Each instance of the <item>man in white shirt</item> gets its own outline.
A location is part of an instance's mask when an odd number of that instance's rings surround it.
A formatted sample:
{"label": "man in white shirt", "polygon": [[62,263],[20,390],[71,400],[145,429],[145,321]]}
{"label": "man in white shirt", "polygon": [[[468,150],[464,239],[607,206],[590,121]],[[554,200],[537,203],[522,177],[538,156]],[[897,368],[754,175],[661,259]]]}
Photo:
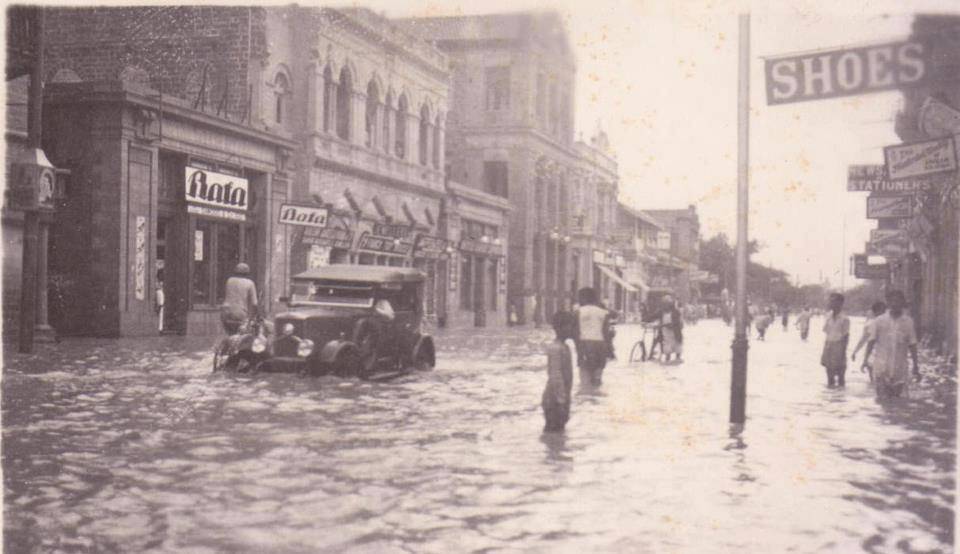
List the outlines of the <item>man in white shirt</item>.
{"label": "man in white shirt", "polygon": [[845,387],[846,353],[849,340],[850,324],[849,318],[841,313],[844,302],[844,295],[837,293],[831,293],[829,301],[830,313],[827,317],[823,328],[825,339],[824,347],[821,358],[821,363],[826,369],[829,387],[838,386]]}
{"label": "man in white shirt", "polygon": [[576,311],[576,341],[581,384],[588,384],[596,386],[602,384],[602,373],[611,349],[608,342],[612,337],[612,331],[609,311],[599,305],[596,291],[592,288],[582,288],[578,293],[578,301],[580,306]]}
{"label": "man in white shirt", "polygon": [[899,397],[908,391],[910,376],[907,364],[907,353],[911,358],[914,377],[919,381],[920,377],[918,364],[917,339],[913,319],[904,313],[905,297],[901,291],[893,290],[888,293],[887,298],[889,308],[887,313],[875,319],[867,349],[867,358],[873,353],[873,373],[878,397]]}

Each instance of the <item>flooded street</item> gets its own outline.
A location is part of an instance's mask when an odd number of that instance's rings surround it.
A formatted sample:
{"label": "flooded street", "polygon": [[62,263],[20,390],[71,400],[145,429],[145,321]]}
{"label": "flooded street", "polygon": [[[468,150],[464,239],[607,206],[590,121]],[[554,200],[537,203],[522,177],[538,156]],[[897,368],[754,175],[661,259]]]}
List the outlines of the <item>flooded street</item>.
{"label": "flooded street", "polygon": [[[210,373],[209,339],[77,340],[29,358],[10,356],[3,381],[3,443],[5,546],[9,552],[511,552],[947,552],[953,549],[955,398],[953,386],[932,376],[914,390],[912,399],[879,405],[864,374],[851,368],[846,389],[827,389],[819,358],[822,336],[817,319],[808,343],[776,326],[762,343],[751,338],[746,429],[738,432],[727,425],[731,329],[710,319],[685,330],[687,354],[683,365],[625,362],[639,328],[619,326],[617,362],[607,368],[601,390],[576,392],[566,436],[541,437],[540,395],[545,381],[543,345],[550,338],[546,330],[438,333],[438,369],[382,383],[286,375],[232,376]],[[862,320],[855,320],[853,336],[859,339]]]}

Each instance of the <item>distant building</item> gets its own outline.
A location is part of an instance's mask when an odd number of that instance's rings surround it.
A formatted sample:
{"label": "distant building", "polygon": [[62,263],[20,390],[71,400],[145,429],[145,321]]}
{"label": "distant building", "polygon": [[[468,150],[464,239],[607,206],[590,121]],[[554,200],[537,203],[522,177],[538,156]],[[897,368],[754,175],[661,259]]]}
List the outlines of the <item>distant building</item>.
{"label": "distant building", "polygon": [[[674,290],[679,300],[684,303],[697,300],[699,294],[697,280],[699,272],[699,259],[700,225],[695,206],[691,205],[686,209],[666,210],[645,210],[645,212],[663,224],[669,232],[669,247],[666,252],[659,254],[665,280],[669,282],[668,286]],[[665,250],[660,246],[661,253]]]}
{"label": "distant building", "polygon": [[616,256],[601,230],[615,220],[618,170],[607,145],[594,141],[590,144],[573,142],[575,61],[559,14],[544,12],[401,20],[406,29],[430,41],[450,57],[452,84],[446,134],[447,172],[451,181],[507,199],[511,207],[507,282],[508,300],[522,322],[544,321],[556,310],[571,306],[577,287],[596,285],[610,302],[616,302],[618,285],[600,266],[615,275]]}

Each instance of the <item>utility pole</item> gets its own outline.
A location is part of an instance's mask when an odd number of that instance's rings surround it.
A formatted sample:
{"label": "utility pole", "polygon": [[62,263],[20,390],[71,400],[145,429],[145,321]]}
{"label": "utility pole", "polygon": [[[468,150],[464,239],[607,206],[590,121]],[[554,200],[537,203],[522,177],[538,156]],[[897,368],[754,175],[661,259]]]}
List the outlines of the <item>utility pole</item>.
{"label": "utility pole", "polygon": [[[20,310],[18,351],[22,353],[32,353],[37,310],[38,288],[47,284],[38,282],[39,244],[39,214],[37,209],[26,209],[24,215]],[[39,151],[41,147],[43,52],[43,8],[37,5],[33,10],[31,44],[32,62],[30,76],[28,103],[28,150]]]}
{"label": "utility pole", "polygon": [[749,141],[749,101],[750,57],[749,14],[740,14],[739,19],[738,117],[738,185],[736,263],[736,296],[735,335],[732,346],[730,423],[743,424],[745,419],[747,359],[748,342],[747,338],[746,275],[748,260],[748,239]]}

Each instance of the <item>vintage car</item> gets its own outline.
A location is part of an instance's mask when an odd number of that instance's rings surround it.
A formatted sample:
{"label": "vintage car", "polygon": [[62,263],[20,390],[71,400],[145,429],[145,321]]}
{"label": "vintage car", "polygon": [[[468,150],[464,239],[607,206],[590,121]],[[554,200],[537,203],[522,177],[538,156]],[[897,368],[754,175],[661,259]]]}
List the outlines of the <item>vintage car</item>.
{"label": "vintage car", "polygon": [[330,373],[368,378],[377,373],[403,371],[411,369],[428,370],[435,366],[435,349],[432,337],[422,333],[424,273],[416,269],[359,265],[334,265],[305,271],[293,277],[290,297],[281,299],[288,308],[274,317],[275,339],[272,344],[272,356],[261,369],[273,371],[300,371],[317,375]]}

